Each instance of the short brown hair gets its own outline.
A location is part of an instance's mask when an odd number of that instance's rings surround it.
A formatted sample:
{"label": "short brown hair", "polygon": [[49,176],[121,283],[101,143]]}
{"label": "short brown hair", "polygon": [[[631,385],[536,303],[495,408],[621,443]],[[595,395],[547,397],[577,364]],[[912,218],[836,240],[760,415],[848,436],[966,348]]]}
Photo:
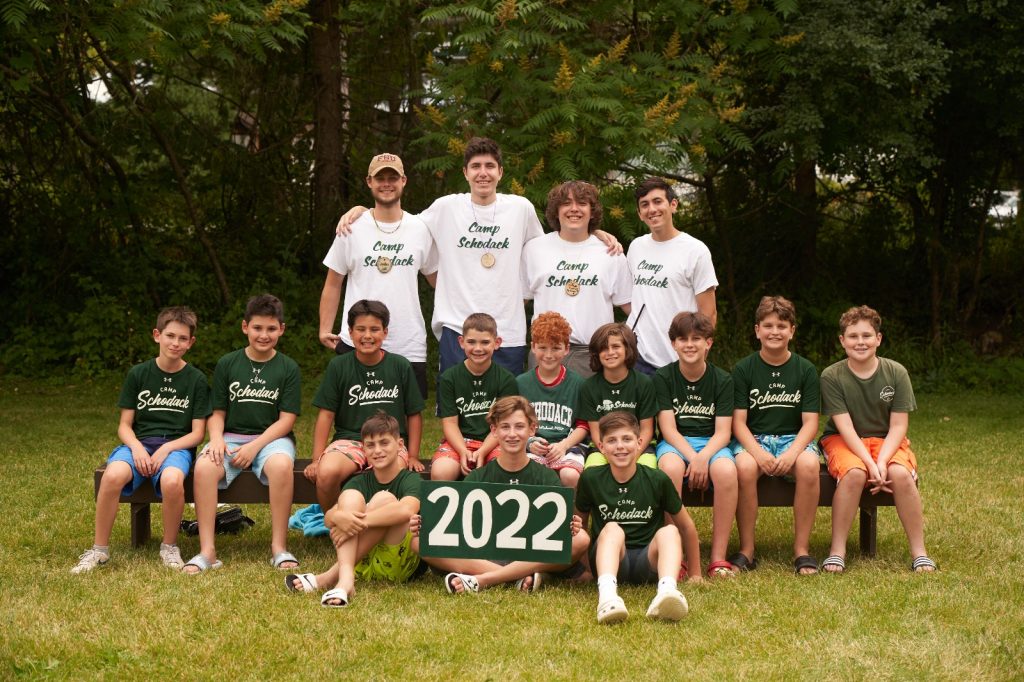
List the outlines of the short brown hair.
{"label": "short brown hair", "polygon": [[389,328],[390,312],[386,305],[382,301],[362,299],[353,303],[347,314],[347,322],[349,329],[353,328],[358,317],[363,316],[369,316],[376,317],[381,323],[385,330]]}
{"label": "short brown hair", "polygon": [[190,336],[194,336],[197,326],[197,316],[191,309],[185,306],[172,306],[163,308],[159,313],[156,322],[156,329],[162,332],[170,322],[176,322],[187,326],[189,330]]}
{"label": "short brown hair", "polygon": [[613,431],[625,429],[632,431],[638,438],[640,435],[640,425],[639,421],[634,413],[620,410],[608,413],[601,417],[598,423],[599,430],[602,437],[607,434]]}
{"label": "short brown hair", "polygon": [[603,217],[603,209],[601,205],[597,188],[592,184],[582,181],[567,181],[556,186],[548,193],[545,217],[550,228],[556,231],[560,230],[560,223],[558,215],[560,207],[569,203],[572,198],[582,203],[587,203],[590,208],[590,216],[588,224],[588,233],[592,233],[600,227]]}
{"label": "short brown hair", "polygon": [[876,333],[880,333],[880,330],[882,321],[879,313],[872,308],[866,305],[852,307],[842,314],[839,321],[840,330],[840,334],[844,334],[848,327],[861,321],[868,321],[871,325]]}
{"label": "short brown hair", "polygon": [[396,439],[401,437],[399,424],[397,419],[393,416],[381,410],[377,410],[374,414],[365,421],[361,428],[360,435],[360,440],[365,440],[370,437],[386,435],[394,436]]}
{"label": "short brown hair", "polygon": [[489,333],[496,337],[498,333],[496,322],[492,316],[486,313],[471,313],[464,322],[462,333],[464,337],[470,330],[474,330]]}
{"label": "short brown hair", "polygon": [[699,312],[681,312],[676,314],[671,323],[668,332],[670,340],[674,341],[679,338],[685,338],[691,335],[695,335],[707,339],[714,338],[714,325],[708,316]]}
{"label": "short brown hair", "polygon": [[796,312],[794,304],[783,296],[763,296],[755,312],[755,320],[758,324],[771,314],[776,314],[780,320],[787,322],[796,327]]}
{"label": "short brown hair", "polygon": [[625,365],[631,370],[635,365],[638,357],[637,341],[635,333],[625,323],[605,323],[595,331],[589,343],[590,361],[590,369],[596,373],[603,371],[599,356],[601,352],[607,348],[611,337],[616,336],[622,338],[626,351]]}
{"label": "short brown hair", "polygon": [[549,311],[539,314],[531,325],[531,339],[533,343],[560,343],[568,347],[570,343],[571,326],[561,314],[553,311]]}
{"label": "short brown hair", "polygon": [[634,192],[635,199],[638,205],[641,199],[653,191],[660,189],[664,191],[667,200],[670,202],[678,199],[671,185],[665,179],[658,177],[648,177],[637,186]]}
{"label": "short brown hair", "polygon": [[490,156],[494,158],[499,167],[503,167],[502,156],[499,145],[492,139],[484,137],[473,137],[467,143],[464,153],[464,168],[467,168],[472,158],[479,156]]}
{"label": "short brown hair", "polygon": [[537,419],[535,411],[530,402],[523,396],[516,395],[503,397],[498,399],[491,405],[486,418],[487,423],[493,427],[497,427],[499,421],[508,417],[517,411],[522,411],[531,424],[537,424]]}
{"label": "short brown hair", "polygon": [[250,322],[254,316],[261,316],[270,317],[282,324],[284,323],[284,315],[283,304],[279,298],[268,293],[263,294],[251,297],[247,302],[244,317],[245,322]]}

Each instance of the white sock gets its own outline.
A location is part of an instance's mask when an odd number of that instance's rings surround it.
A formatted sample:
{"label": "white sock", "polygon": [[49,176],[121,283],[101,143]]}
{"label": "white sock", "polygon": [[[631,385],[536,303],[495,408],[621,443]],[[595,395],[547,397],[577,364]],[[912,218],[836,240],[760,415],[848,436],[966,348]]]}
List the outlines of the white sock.
{"label": "white sock", "polygon": [[657,587],[658,593],[677,591],[677,581],[675,577],[667,576],[659,579]]}
{"label": "white sock", "polygon": [[176,547],[176,543],[173,543],[169,544],[161,542],[160,550]]}
{"label": "white sock", "polygon": [[598,575],[597,584],[599,592],[599,601],[604,601],[612,597],[617,596],[617,581],[615,576],[611,574]]}
{"label": "white sock", "polygon": [[108,556],[110,555],[109,546],[100,546],[94,544],[93,550],[101,553]]}

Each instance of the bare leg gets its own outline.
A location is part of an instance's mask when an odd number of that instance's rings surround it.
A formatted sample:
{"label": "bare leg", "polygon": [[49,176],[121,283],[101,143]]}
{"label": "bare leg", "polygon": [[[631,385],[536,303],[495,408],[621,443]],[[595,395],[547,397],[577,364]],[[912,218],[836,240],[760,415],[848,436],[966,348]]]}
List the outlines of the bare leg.
{"label": "bare leg", "polygon": [[581,474],[574,469],[567,467],[559,470],[559,477],[562,485],[571,489],[575,490]]}
{"label": "bare leg", "polygon": [[736,461],[738,485],[738,500],[736,517],[740,546],[739,551],[749,559],[754,561],[755,543],[755,534],[758,511],[757,482],[762,473],[753,457],[745,452],[741,452],[736,455]]}
{"label": "bare leg", "polygon": [[[223,465],[214,464],[209,458],[204,456],[197,460],[194,477],[194,495],[196,515],[199,527],[200,547],[200,553],[212,565],[216,560],[215,537],[215,522],[219,481],[225,477],[225,471]],[[187,566],[183,569],[189,573],[197,573],[198,569]]]}
{"label": "bare leg", "polygon": [[679,530],[673,525],[667,525],[658,530],[648,548],[648,560],[651,565],[656,566],[659,579],[669,577],[674,579],[678,572],[678,568],[682,559],[682,544]]}
{"label": "bare leg", "polygon": [[731,529],[736,517],[738,498],[738,487],[737,468],[733,460],[726,457],[720,457],[713,462],[710,468],[710,475],[714,488],[713,518],[712,525],[712,539],[710,553],[710,561],[725,561]]}
{"label": "bare leg", "polygon": [[97,494],[94,536],[94,545],[103,547],[109,546],[110,538],[118,509],[121,490],[133,479],[131,467],[128,463],[121,461],[115,461],[108,465],[101,479],[100,488]]}
{"label": "bare leg", "polygon": [[430,471],[431,480],[452,481],[459,480],[462,476],[459,461],[448,457],[439,457],[433,460]]}
{"label": "bare leg", "polygon": [[921,498],[917,487],[910,473],[904,466],[897,464],[891,464],[888,468],[887,473],[892,481],[893,495],[897,513],[907,535],[912,558],[927,555],[923,534],[923,512]]}
{"label": "bare leg", "polygon": [[[596,540],[597,544],[595,555],[595,569],[598,577],[605,575],[617,575],[619,566],[625,555],[625,533],[619,524],[611,522],[604,527]],[[674,570],[678,571],[678,561]]]}
{"label": "bare leg", "polygon": [[[805,450],[798,457],[795,465],[796,489],[794,499],[794,552],[796,557],[809,554],[809,545],[810,535],[813,528],[819,495],[820,483],[820,465],[816,455]],[[801,574],[807,574],[817,572],[809,568],[801,569]]]}
{"label": "bare leg", "polygon": [[167,467],[160,477],[160,487],[163,500],[162,507],[163,535],[163,544],[176,545],[184,508],[184,472],[174,467]]}
{"label": "bare leg", "polygon": [[[280,452],[271,455],[264,464],[263,471],[268,480],[269,488],[269,500],[271,516],[271,554],[274,555],[287,550],[287,529],[288,519],[292,505],[294,481],[293,476],[293,461],[289,455]],[[286,569],[297,567],[297,563],[289,561],[284,561],[279,568]]]}
{"label": "bare leg", "polygon": [[342,484],[359,471],[359,466],[340,451],[325,452],[319,463],[316,482],[316,491],[317,499],[321,509],[325,512],[334,506],[338,500]]}
{"label": "bare leg", "polygon": [[[830,554],[845,558],[848,537],[868,475],[865,470],[855,468],[849,470],[838,483],[832,504],[832,534],[830,550]],[[827,566],[824,570],[828,572],[838,572],[838,567]]]}

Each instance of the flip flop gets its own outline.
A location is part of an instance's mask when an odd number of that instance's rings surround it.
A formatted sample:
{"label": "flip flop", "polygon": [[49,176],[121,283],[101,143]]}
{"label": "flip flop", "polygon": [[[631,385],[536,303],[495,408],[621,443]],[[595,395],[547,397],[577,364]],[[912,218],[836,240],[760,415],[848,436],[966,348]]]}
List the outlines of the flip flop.
{"label": "flip flop", "polygon": [[723,578],[730,578],[735,577],[735,573],[736,569],[733,564],[728,561],[713,561],[707,567],[706,572],[709,578],[714,578],[718,577]]}
{"label": "flip flop", "polygon": [[[285,576],[285,586],[291,592],[296,592],[311,593],[319,590],[316,579],[316,575],[311,573],[302,573],[300,574],[289,574]],[[294,583],[296,580],[300,582],[300,587],[296,587]]]}
{"label": "flip flop", "polygon": [[681,562],[679,573],[677,577],[677,582],[684,582],[688,579],[689,575],[688,571],[688,567],[685,561]]}
{"label": "flip flop", "polygon": [[735,568],[741,572],[754,571],[758,565],[757,557],[751,559],[739,551],[728,557],[728,562],[732,564]]}
{"label": "flip flop", "polygon": [[[294,555],[287,551],[282,551],[273,556],[270,560],[270,564],[275,568],[282,570],[290,570],[299,567],[299,562]],[[288,561],[294,562],[294,566],[283,567],[280,565]]]}
{"label": "flip flop", "polygon": [[517,591],[522,591],[528,593],[533,593],[539,590],[543,581],[543,574],[538,572],[532,574],[532,583],[528,589],[524,589],[524,585],[527,578],[525,577],[515,581],[514,586]]}
{"label": "flip flop", "polygon": [[624,621],[628,618],[628,611],[621,597],[617,595],[599,603],[597,613],[597,619],[600,624],[612,624]]}
{"label": "flip flop", "polygon": [[[912,571],[918,573],[924,573],[937,571],[938,567],[936,563],[926,555],[915,557],[912,563],[911,568]],[[931,569],[929,570],[923,570],[925,569]]]}
{"label": "flip flop", "polygon": [[[838,555],[829,555],[822,563],[820,568],[823,572],[828,573],[839,574],[845,572],[845,562],[844,558]],[[833,567],[837,570],[826,570],[830,567]]]}
{"label": "flip flop", "polygon": [[648,618],[673,622],[679,620],[688,613],[688,605],[686,600],[682,593],[677,590],[672,591],[658,592],[650,604],[646,614]]}
{"label": "flip flop", "polygon": [[[196,555],[185,564],[181,570],[188,575],[196,575],[211,570],[216,570],[222,568],[224,564],[219,560],[210,563],[201,553]],[[184,570],[191,565],[199,570],[194,572]]]}
{"label": "flip flop", "polygon": [[[348,606],[349,602],[348,594],[344,589],[338,588],[334,588],[327,591],[321,596],[321,605],[328,608],[343,608]],[[341,603],[327,603],[337,600]]]}
{"label": "flip flop", "polygon": [[[818,561],[809,555],[801,555],[794,560],[794,565],[795,573],[799,575],[816,575],[819,570]],[[801,573],[801,570],[806,568],[814,568],[814,573]]]}
{"label": "flip flop", "polygon": [[[476,593],[480,591],[479,583],[474,576],[455,572],[450,572],[445,577],[445,583],[446,589],[449,593],[454,594]],[[462,592],[457,591],[453,581],[457,578],[461,581],[463,588]]]}

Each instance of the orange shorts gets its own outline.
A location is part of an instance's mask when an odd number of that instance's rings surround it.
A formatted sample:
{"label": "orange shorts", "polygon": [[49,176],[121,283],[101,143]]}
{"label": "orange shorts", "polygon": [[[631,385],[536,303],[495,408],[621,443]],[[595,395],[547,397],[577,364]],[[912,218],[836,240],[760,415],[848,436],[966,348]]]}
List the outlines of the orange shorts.
{"label": "orange shorts", "polygon": [[[855,469],[867,470],[863,461],[848,448],[841,435],[835,434],[821,439],[821,446],[825,453],[829,474],[837,480],[841,480],[850,470]],[[917,464],[915,454],[911,451],[909,439],[904,438],[896,451],[890,459],[890,464],[899,464],[903,466],[910,472],[913,479],[917,481]],[[883,438],[861,438],[873,460],[877,462],[879,452],[884,442]]]}
{"label": "orange shorts", "polygon": [[[459,454],[447,440],[442,440],[432,457],[432,461],[441,458],[447,458],[459,461]],[[465,439],[466,448],[475,453],[482,445],[484,441],[472,439]],[[496,447],[486,461],[489,461],[497,456],[498,449]]]}
{"label": "orange shorts", "polygon": [[[340,439],[332,442],[325,448],[324,455],[334,452],[339,453],[347,458],[357,465],[357,470],[362,471],[368,468],[366,459],[361,441],[345,439]],[[403,446],[399,452],[399,456],[405,464],[407,464],[409,455],[407,449]]]}

